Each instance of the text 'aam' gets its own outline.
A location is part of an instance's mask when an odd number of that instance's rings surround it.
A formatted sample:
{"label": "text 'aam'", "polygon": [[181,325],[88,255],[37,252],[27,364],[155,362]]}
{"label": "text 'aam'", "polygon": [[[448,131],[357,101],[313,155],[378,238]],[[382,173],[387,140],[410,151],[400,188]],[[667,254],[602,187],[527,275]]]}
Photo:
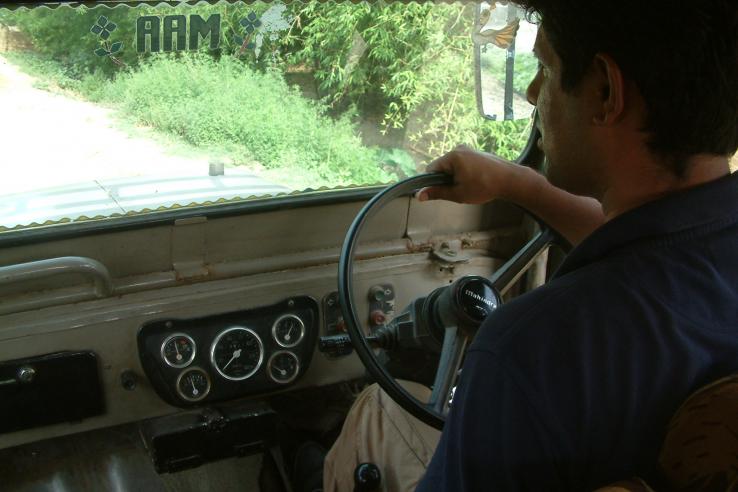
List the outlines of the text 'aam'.
{"label": "text 'aam'", "polygon": [[201,42],[209,38],[209,48],[213,50],[219,48],[221,33],[221,14],[213,14],[206,20],[199,15],[193,14],[188,17],[184,15],[152,16],[143,16],[138,18],[136,29],[136,45],[138,53],[151,52],[167,52],[191,50],[197,50]]}

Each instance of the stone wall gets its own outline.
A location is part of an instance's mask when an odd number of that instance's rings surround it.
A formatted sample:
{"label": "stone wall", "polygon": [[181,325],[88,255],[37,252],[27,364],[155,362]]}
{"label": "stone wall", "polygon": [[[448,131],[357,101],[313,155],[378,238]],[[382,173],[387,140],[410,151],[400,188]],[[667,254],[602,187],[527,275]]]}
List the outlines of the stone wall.
{"label": "stone wall", "polygon": [[31,50],[33,47],[30,39],[16,28],[0,25],[0,52],[18,51]]}

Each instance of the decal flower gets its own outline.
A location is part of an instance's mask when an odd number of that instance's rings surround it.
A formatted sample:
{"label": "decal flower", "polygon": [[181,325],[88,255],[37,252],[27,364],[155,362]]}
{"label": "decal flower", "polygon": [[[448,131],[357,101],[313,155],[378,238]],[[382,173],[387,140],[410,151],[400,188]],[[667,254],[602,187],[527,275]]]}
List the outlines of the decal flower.
{"label": "decal flower", "polygon": [[240,23],[248,34],[252,33],[255,29],[261,26],[261,22],[255,13],[251,11],[245,19],[241,19]]}
{"label": "decal flower", "polygon": [[97,20],[95,24],[91,27],[90,32],[96,35],[100,38],[100,46],[93,52],[100,57],[108,56],[116,64],[120,66],[125,66],[125,64],[114,55],[122,51],[123,43],[119,41],[111,43],[108,41],[111,35],[116,30],[117,25],[104,16],[100,16]]}
{"label": "decal flower", "polygon": [[251,40],[254,31],[262,25],[261,21],[255,13],[251,12],[247,17],[241,19],[239,23],[243,28],[245,34],[245,38],[238,35],[234,36],[234,43],[241,46],[240,54],[245,50],[253,50],[257,46]]}
{"label": "decal flower", "polygon": [[91,32],[97,35],[103,39],[103,40],[107,40],[115,29],[118,27],[114,22],[110,21],[104,16],[100,16],[97,21],[95,25],[90,29]]}

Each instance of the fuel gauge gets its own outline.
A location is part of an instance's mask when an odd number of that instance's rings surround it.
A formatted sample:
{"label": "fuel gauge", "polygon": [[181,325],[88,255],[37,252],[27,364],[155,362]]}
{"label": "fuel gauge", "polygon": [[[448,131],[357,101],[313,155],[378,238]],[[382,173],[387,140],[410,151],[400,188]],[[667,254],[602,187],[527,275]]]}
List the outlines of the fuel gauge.
{"label": "fuel gauge", "polygon": [[202,369],[198,367],[191,367],[180,374],[177,379],[176,386],[177,392],[181,398],[189,402],[196,402],[202,400],[209,394],[211,383],[209,375]]}
{"label": "fuel gauge", "polygon": [[287,351],[280,351],[273,354],[268,361],[268,373],[271,379],[276,382],[282,384],[286,384],[292,382],[297,376],[299,372],[299,359],[294,353]]}
{"label": "fuel gauge", "polygon": [[189,365],[194,359],[196,351],[196,347],[195,343],[191,337],[182,333],[176,333],[167,337],[162,344],[161,349],[161,355],[166,364],[175,368],[183,368]]}
{"label": "fuel gauge", "polygon": [[275,340],[281,347],[290,348],[295,346],[303,339],[305,332],[305,326],[302,320],[297,316],[293,314],[287,314],[278,318],[274,323],[272,329],[272,333]]}

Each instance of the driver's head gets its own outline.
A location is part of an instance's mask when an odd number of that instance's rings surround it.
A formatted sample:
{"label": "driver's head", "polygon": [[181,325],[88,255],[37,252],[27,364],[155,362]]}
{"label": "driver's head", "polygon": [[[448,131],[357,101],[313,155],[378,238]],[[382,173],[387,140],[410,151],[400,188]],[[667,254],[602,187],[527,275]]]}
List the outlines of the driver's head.
{"label": "driver's head", "polygon": [[[532,85],[529,98],[538,105],[542,120],[543,146],[550,160],[555,160],[560,145],[581,143],[580,153],[591,156],[604,149],[591,148],[579,125],[613,123],[606,118],[626,118],[639,135],[644,146],[664,168],[678,178],[688,172],[690,157],[697,155],[731,156],[738,147],[738,1],[727,0],[520,0],[520,4],[541,24],[537,49],[543,68]],[[580,97],[583,93],[586,107],[572,110],[559,108],[557,98]],[[587,192],[577,187],[594,186],[591,182],[567,183],[573,191]],[[612,87],[621,92],[608,101]],[[568,112],[561,115],[550,114],[551,110]],[[568,155],[569,160],[576,160],[577,156]]]}

